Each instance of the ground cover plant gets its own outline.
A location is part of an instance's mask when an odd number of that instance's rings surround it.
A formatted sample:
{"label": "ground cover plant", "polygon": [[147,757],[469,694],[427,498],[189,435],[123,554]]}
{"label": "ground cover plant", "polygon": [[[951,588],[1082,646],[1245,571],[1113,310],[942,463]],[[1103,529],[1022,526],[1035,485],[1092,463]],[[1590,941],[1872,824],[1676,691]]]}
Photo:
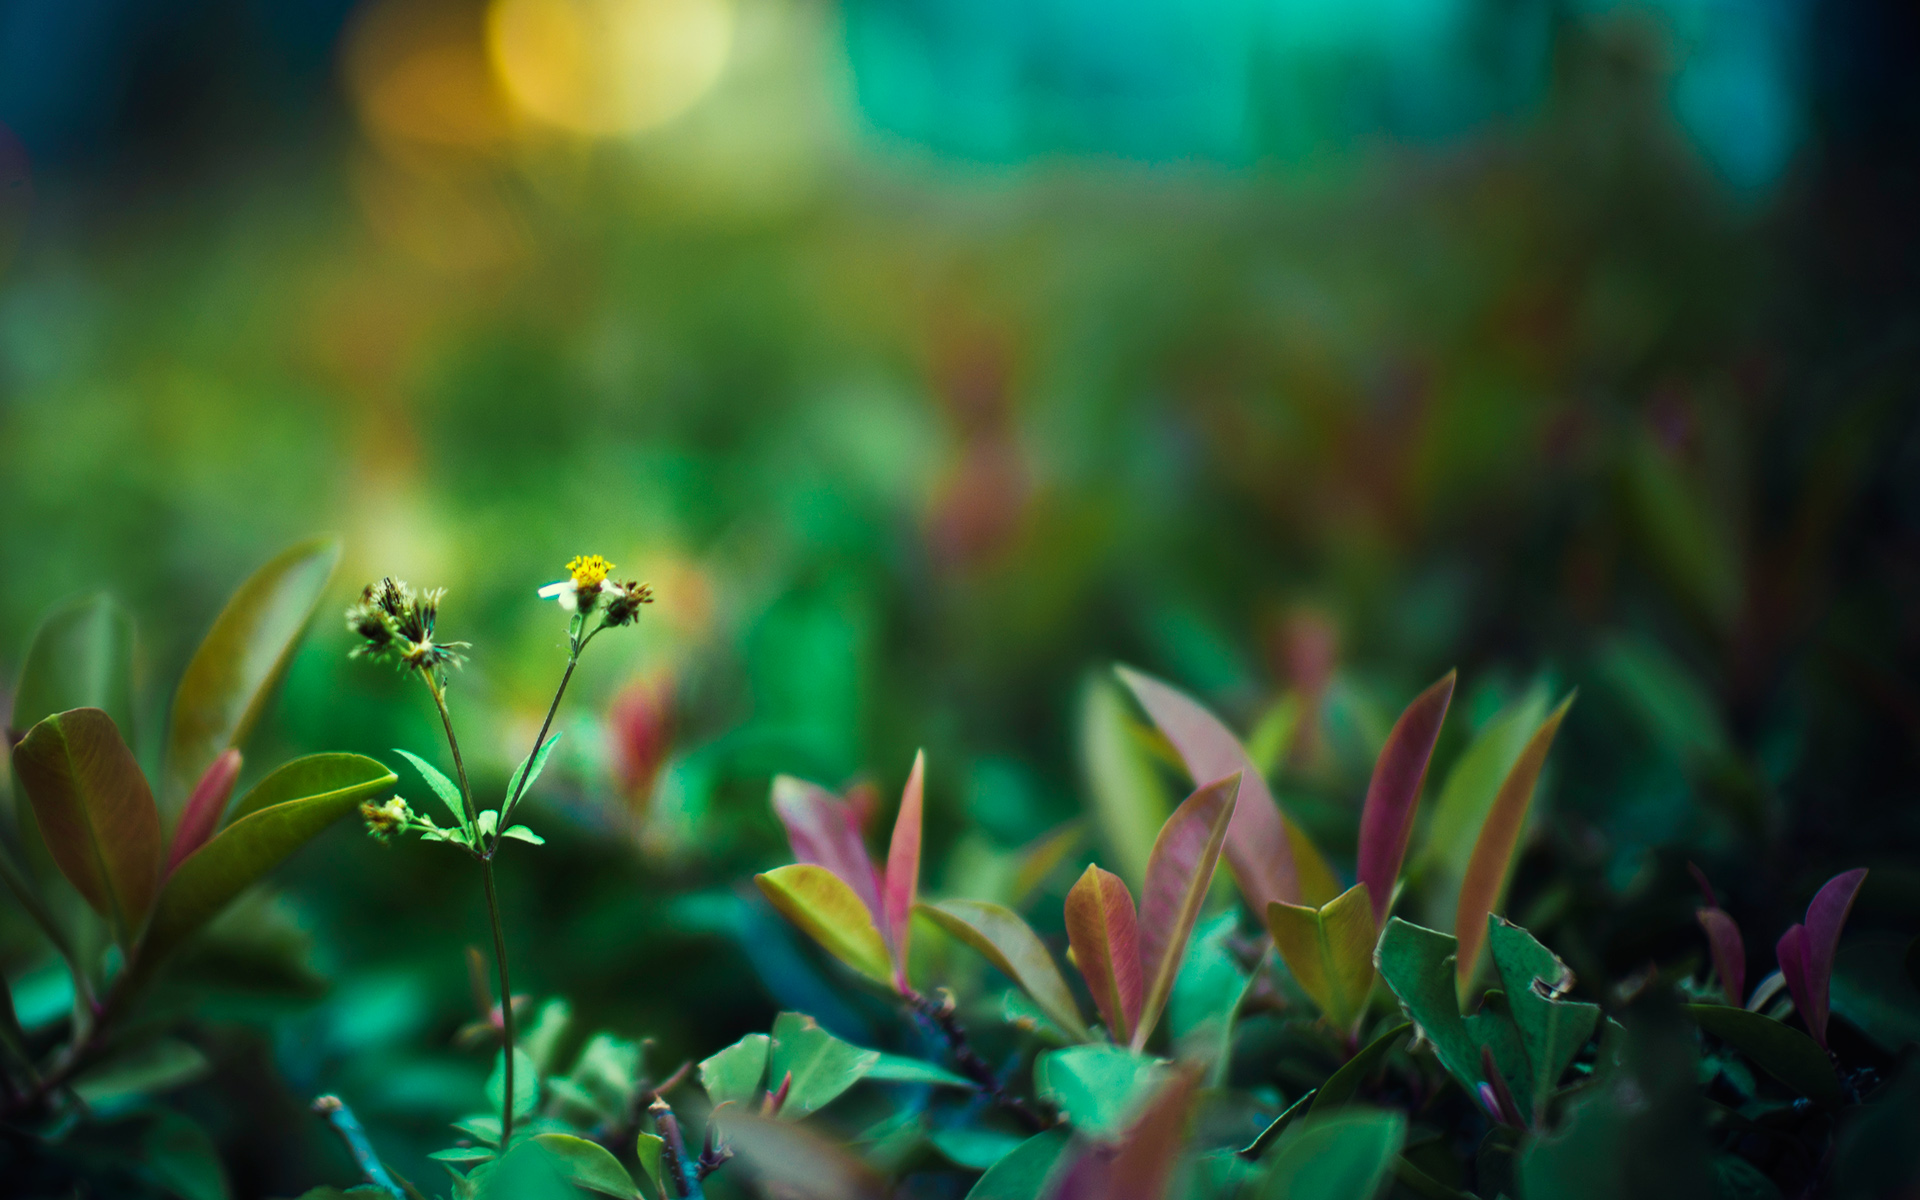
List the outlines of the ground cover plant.
{"label": "ground cover plant", "polygon": [[[1913,989],[1920,942],[1879,943],[1835,979],[1865,867],[1836,873],[1750,969],[1746,932],[1699,866],[1695,943],[1624,978],[1582,979],[1509,909],[1514,875],[1560,735],[1581,709],[1532,686],[1460,743],[1435,778],[1460,679],[1452,671],[1412,697],[1384,734],[1344,835],[1290,813],[1270,777],[1302,731],[1300,706],[1279,704],[1247,739],[1180,687],[1122,665],[1096,684],[1086,730],[1105,842],[1146,852],[1090,855],[1077,821],[923,888],[932,759],[914,755],[889,822],[871,785],[840,789],[779,773],[767,797],[793,859],[753,875],[756,893],[819,950],[822,1012],[865,1004],[881,1046],[858,1045],[803,1010],[658,1073],[643,1032],[585,1028],[567,997],[516,995],[495,864],[509,845],[538,854],[547,840],[519,819],[544,778],[567,690],[600,635],[640,624],[653,589],[584,554],[527,602],[555,602],[564,634],[559,679],[527,752],[491,805],[470,781],[455,712],[469,645],[446,637],[446,596],[386,578],[366,586],[345,616],[353,657],[391,666],[430,698],[452,776],[422,747],[392,751],[413,781],[360,754],[314,754],[277,767],[233,801],[246,742],[332,572],[338,549],[317,541],[284,552],[238,588],[175,689],[156,790],[129,747],[128,618],[100,597],[59,607],[36,634],[13,703],[14,810],[4,881],[66,971],[66,1016],[19,1020],[10,990],[0,1023],[7,1183],[16,1194],[167,1194],[205,1200],[230,1194],[216,1141],[174,1097],[210,1067],[183,1029],[221,983],[207,944],[248,941],[246,920],[223,929],[222,913],[318,832],[355,814],[397,871],[443,846],[477,865],[491,951],[468,948],[476,1018],[453,1039],[492,1068],[434,1154],[436,1177],[400,1172],[381,1153],[386,1132],[332,1093],[311,1098],[352,1168],[305,1196],[722,1196],[1340,1200],[1354,1198],[1899,1195],[1914,1173]],[[1056,914],[1035,901],[1047,880],[1072,878]],[[459,957],[454,942],[417,952]]]}

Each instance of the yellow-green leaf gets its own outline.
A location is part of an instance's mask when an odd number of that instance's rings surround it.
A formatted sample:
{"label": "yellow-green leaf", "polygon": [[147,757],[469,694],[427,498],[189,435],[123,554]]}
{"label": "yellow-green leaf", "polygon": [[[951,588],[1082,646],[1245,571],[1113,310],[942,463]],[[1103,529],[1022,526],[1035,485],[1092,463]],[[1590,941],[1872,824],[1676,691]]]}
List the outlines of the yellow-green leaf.
{"label": "yellow-green leaf", "polygon": [[921,904],[915,910],[976,951],[1020,986],[1052,1021],[1077,1041],[1086,1041],[1091,1037],[1065,980],[1047,948],[1022,918],[1000,905],[970,900],[948,900],[936,905]]}
{"label": "yellow-green leaf", "polygon": [[338,561],[341,548],[336,540],[322,538],[296,544],[264,565],[234,592],[189,662],[174,696],[167,749],[167,779],[171,794],[182,795],[220,752],[243,741],[264,710],[286,667],[298,637],[311,616]]}
{"label": "yellow-green leaf", "polygon": [[1373,954],[1376,935],[1369,892],[1365,884],[1358,884],[1319,909],[1272,902],[1266,914],[1277,952],[1300,985],[1334,1027],[1342,1032],[1352,1029],[1364,1008],[1374,977]]}
{"label": "yellow-green leaf", "polygon": [[892,961],[870,910],[846,882],[824,867],[808,863],[788,865],[756,876],[756,882],[773,906],[842,962],[862,975],[885,986],[893,985]]}

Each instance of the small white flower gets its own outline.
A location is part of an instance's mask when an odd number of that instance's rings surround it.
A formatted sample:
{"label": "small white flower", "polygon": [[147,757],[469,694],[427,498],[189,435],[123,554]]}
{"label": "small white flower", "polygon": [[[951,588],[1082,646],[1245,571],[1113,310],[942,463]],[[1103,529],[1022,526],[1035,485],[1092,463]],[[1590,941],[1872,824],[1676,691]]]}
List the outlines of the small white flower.
{"label": "small white flower", "polygon": [[541,587],[537,594],[541,599],[556,599],[562,609],[568,612],[576,612],[578,607],[578,585],[570,578]]}

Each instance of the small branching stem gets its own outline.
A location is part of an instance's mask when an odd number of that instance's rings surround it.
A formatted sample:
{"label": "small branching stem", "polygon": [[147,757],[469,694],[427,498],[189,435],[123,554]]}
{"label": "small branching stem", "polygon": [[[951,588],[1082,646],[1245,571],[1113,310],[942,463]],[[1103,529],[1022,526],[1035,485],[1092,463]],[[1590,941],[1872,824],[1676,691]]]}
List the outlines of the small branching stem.
{"label": "small branching stem", "polygon": [[1032,1133],[1048,1128],[1048,1123],[1023,1100],[1006,1089],[994,1071],[972,1047],[965,1028],[958,1022],[951,999],[937,1001],[910,989],[902,995],[914,1014],[932,1023],[944,1037],[955,1063],[963,1073]]}
{"label": "small branching stem", "polygon": [[398,1200],[415,1200],[419,1194],[410,1187],[404,1190],[383,1164],[363,1128],[349,1107],[336,1095],[323,1095],[312,1101],[311,1110],[323,1118],[339,1137],[368,1183],[385,1191]]}
{"label": "small branching stem", "polygon": [[679,1200],[705,1200],[702,1185],[704,1174],[700,1169],[704,1162],[689,1159],[681,1127],[673,1111],[665,1100],[656,1096],[649,1110],[653,1114],[662,1142],[661,1172],[668,1185]]}

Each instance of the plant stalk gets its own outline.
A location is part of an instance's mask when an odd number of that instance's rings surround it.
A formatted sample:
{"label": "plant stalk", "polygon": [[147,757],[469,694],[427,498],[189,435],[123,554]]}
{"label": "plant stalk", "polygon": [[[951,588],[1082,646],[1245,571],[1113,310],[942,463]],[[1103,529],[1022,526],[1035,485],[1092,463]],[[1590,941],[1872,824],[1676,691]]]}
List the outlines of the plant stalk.
{"label": "plant stalk", "polygon": [[509,1146],[513,1128],[515,1101],[515,1069],[514,1018],[508,963],[492,862],[490,857],[483,857],[481,863],[498,973],[501,1001],[504,1086],[501,1139],[502,1152]]}

